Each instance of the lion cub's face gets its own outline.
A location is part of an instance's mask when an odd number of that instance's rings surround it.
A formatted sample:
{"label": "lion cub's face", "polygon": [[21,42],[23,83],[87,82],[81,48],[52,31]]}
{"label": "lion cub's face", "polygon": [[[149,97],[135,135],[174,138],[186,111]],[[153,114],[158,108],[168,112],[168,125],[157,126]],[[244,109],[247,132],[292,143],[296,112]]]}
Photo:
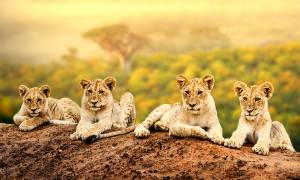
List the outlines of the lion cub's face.
{"label": "lion cub's face", "polygon": [[235,94],[239,97],[242,113],[243,116],[248,120],[255,120],[257,116],[261,114],[264,109],[265,105],[267,105],[268,101],[272,96],[273,92],[273,86],[271,83],[267,82],[264,83],[258,86],[259,85],[254,85],[249,87],[244,83],[240,81],[239,81],[234,84]]}
{"label": "lion cub's face", "polygon": [[108,77],[103,80],[102,79],[90,80],[81,80],[80,84],[84,90],[84,93],[82,101],[83,105],[87,108],[95,112],[105,108],[107,106],[109,106],[113,104],[113,100],[112,91],[115,87],[116,86],[116,82],[115,78],[111,77]]}
{"label": "lion cub's face", "polygon": [[178,75],[177,77],[177,81],[178,87],[179,87],[182,94],[183,108],[184,106],[185,110],[193,114],[199,114],[201,109],[208,104],[208,97],[209,96],[214,84],[214,80],[213,76],[209,75],[207,75],[200,79],[198,78],[188,79],[184,76],[182,75]]}
{"label": "lion cub's face", "polygon": [[47,106],[47,97],[51,96],[50,95],[50,89],[48,85],[44,85],[39,88],[39,87],[28,88],[28,87],[24,85],[20,85],[19,88],[19,93],[20,95],[23,99],[23,104],[29,116],[34,117],[36,117],[40,115],[40,113],[44,111]]}

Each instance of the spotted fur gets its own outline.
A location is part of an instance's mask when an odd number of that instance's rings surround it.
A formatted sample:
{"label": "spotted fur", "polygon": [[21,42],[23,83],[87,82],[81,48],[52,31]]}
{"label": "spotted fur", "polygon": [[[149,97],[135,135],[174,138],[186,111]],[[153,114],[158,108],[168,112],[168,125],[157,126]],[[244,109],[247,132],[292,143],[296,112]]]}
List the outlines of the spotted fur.
{"label": "spotted fur", "polygon": [[25,131],[30,131],[35,128],[45,123],[49,122],[55,124],[75,124],[79,121],[80,117],[80,108],[75,102],[68,98],[56,99],[50,97],[50,87],[46,85],[39,87],[28,88],[28,87],[24,85],[19,85],[19,93],[22,98],[23,102],[21,107],[18,113],[14,115],[13,119],[15,124],[18,125],[20,130]]}
{"label": "spotted fur", "polygon": [[266,82],[260,85],[254,85],[249,87],[244,82],[237,81],[234,86],[235,92],[239,99],[241,108],[241,115],[239,121],[238,127],[233,133],[230,139],[225,139],[224,145],[228,147],[235,148],[240,148],[247,141],[255,144],[252,149],[252,150],[258,154],[265,155],[269,154],[269,149],[277,149],[279,148],[294,151],[293,147],[288,134],[284,127],[280,122],[276,121],[272,121],[270,114],[268,110],[268,100],[272,97],[274,90],[273,86],[270,82]]}
{"label": "spotted fur", "polygon": [[217,113],[214,100],[211,94],[214,84],[214,79],[212,75],[207,75],[200,79],[200,78],[187,79],[184,75],[179,75],[177,78],[177,83],[181,93],[182,100],[182,104],[178,103],[172,105],[166,104],[161,105],[152,111],[145,120],[141,124],[136,127],[135,132],[135,137],[146,137],[150,135],[149,127],[153,126],[156,130],[169,131],[170,135],[185,137],[199,137],[204,139],[208,138],[215,143],[219,144],[223,143],[222,129],[218,119]]}
{"label": "spotted fur", "polygon": [[[135,104],[133,95],[128,92],[124,93],[121,97],[120,102],[114,100],[112,93],[116,85],[116,80],[112,77],[108,77],[103,80],[102,79],[90,80],[81,80],[80,83],[84,91],[83,94],[81,108],[81,118],[75,132],[69,137],[73,140],[81,139],[88,143],[91,143],[100,138],[109,137],[117,135],[124,134],[134,130],[134,123],[136,116]],[[103,134],[106,131],[113,129],[114,128],[121,128],[122,130],[114,132]]]}

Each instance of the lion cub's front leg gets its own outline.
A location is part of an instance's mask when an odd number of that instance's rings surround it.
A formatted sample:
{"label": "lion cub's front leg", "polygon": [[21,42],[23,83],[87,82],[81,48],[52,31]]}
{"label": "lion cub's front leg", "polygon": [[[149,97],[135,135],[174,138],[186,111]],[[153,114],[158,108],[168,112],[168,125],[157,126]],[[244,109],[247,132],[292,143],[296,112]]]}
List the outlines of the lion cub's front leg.
{"label": "lion cub's front leg", "polygon": [[81,118],[76,128],[76,131],[72,134],[70,136],[71,139],[74,140],[78,140],[83,138],[83,134],[85,134],[85,132],[89,130],[92,124],[94,117],[93,113],[89,112],[90,111],[81,110],[80,117]]}
{"label": "lion cub's front leg", "polygon": [[101,122],[103,121],[96,123],[92,124],[90,128],[86,131],[83,132],[83,137],[82,135],[83,140],[84,140],[90,136],[96,135],[94,136],[96,136],[102,133],[107,130],[111,129],[112,125],[112,123],[110,122]]}
{"label": "lion cub's front leg", "polygon": [[208,133],[203,129],[199,126],[194,126],[188,125],[178,122],[170,126],[169,134],[174,136],[183,137],[199,137],[203,139],[207,139],[208,137]]}
{"label": "lion cub's front leg", "polygon": [[270,141],[265,139],[266,140],[259,140],[252,148],[252,150],[258,154],[263,155],[268,155],[270,147]]}
{"label": "lion cub's front leg", "polygon": [[271,141],[270,134],[271,126],[270,124],[272,123],[268,123],[263,127],[262,128],[257,130],[256,132],[258,136],[258,140],[256,144],[252,147],[252,150],[258,154],[263,155],[268,155],[270,147]]}
{"label": "lion cub's front leg", "polygon": [[217,125],[213,127],[208,130],[208,136],[211,141],[217,144],[221,144],[220,145],[224,143],[224,139],[222,133],[223,135],[222,130],[222,129],[220,125]]}
{"label": "lion cub's front leg", "polygon": [[230,139],[225,139],[224,142],[224,146],[232,148],[241,148],[244,143],[248,133],[250,133],[251,129],[245,124],[241,123],[240,122],[237,128],[233,133]]}
{"label": "lion cub's front leg", "polygon": [[70,135],[70,139],[75,140],[77,140],[82,139],[83,135],[85,132],[86,131],[89,129],[92,124],[90,120],[83,120],[81,119],[78,124],[76,128],[76,131],[72,134]]}
{"label": "lion cub's front leg", "polygon": [[140,138],[144,138],[149,136],[150,134],[150,130],[148,129],[152,126],[162,118],[167,112],[171,110],[171,105],[167,104],[163,104],[156,108],[146,117],[145,121],[144,121],[135,128],[134,132],[136,137]]}
{"label": "lion cub's front leg", "polygon": [[110,114],[105,114],[107,115],[102,116],[104,115],[97,116],[96,119],[98,119],[98,122],[92,124],[86,129],[82,131],[81,132],[81,139],[87,143],[91,143],[95,141],[99,136],[99,135],[105,131],[110,130],[112,127],[113,123],[111,119]]}
{"label": "lion cub's front leg", "polygon": [[16,114],[17,115],[14,115],[13,119],[14,123],[18,126],[24,121],[30,118],[28,116],[24,116]]}
{"label": "lion cub's front leg", "polygon": [[48,118],[32,117],[34,118],[29,118],[25,120],[19,125],[19,129],[23,131],[30,131],[37,127],[38,127],[43,124],[49,121]]}

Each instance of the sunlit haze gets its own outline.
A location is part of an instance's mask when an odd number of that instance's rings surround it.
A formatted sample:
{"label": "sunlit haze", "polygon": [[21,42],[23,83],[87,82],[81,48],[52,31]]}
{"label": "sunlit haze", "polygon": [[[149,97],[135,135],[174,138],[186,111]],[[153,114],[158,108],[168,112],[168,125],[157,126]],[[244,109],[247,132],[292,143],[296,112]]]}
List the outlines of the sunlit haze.
{"label": "sunlit haze", "polygon": [[[159,41],[156,34],[162,32],[167,35],[164,37],[160,36],[160,40],[163,42],[170,40],[175,42],[167,48],[161,47],[155,47],[155,51],[162,51],[171,49],[175,49],[180,52],[185,52],[196,48],[184,45],[191,42],[186,40],[187,36],[183,31],[198,26],[210,26],[217,27],[230,40],[230,46],[257,46],[266,44],[297,40],[300,40],[300,3],[296,0],[281,0],[273,1],[269,0],[249,1],[232,0],[234,1],[222,0],[187,1],[171,0],[164,1],[144,0],[137,1],[129,0],[120,0],[104,1],[92,0],[88,1],[84,0],[67,0],[63,1],[53,0],[2,0],[0,3],[1,8],[0,17],[0,38],[1,42],[0,51],[0,60],[28,61],[43,62],[51,60],[56,60],[71,47],[79,49],[79,54],[83,56],[99,56],[106,55],[96,45],[81,37],[83,33],[93,28],[108,25],[121,23],[126,24],[134,31],[141,34],[149,35],[154,43]],[[171,30],[181,34],[179,35],[173,35],[167,33]]]}

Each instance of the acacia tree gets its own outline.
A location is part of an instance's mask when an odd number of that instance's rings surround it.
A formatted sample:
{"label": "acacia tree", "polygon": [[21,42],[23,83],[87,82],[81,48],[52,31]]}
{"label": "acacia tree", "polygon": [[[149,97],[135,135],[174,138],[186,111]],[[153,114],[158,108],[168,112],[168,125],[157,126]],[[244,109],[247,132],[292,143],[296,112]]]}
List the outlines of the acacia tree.
{"label": "acacia tree", "polygon": [[113,25],[111,26],[107,26],[99,28],[93,29],[85,33],[84,34],[83,36],[93,41],[98,44],[101,48],[108,52],[111,56],[116,57],[119,59],[120,63],[122,69],[129,73],[131,70],[131,59],[130,59],[135,52],[143,47],[146,43],[146,39],[143,37],[130,31],[126,25]]}

